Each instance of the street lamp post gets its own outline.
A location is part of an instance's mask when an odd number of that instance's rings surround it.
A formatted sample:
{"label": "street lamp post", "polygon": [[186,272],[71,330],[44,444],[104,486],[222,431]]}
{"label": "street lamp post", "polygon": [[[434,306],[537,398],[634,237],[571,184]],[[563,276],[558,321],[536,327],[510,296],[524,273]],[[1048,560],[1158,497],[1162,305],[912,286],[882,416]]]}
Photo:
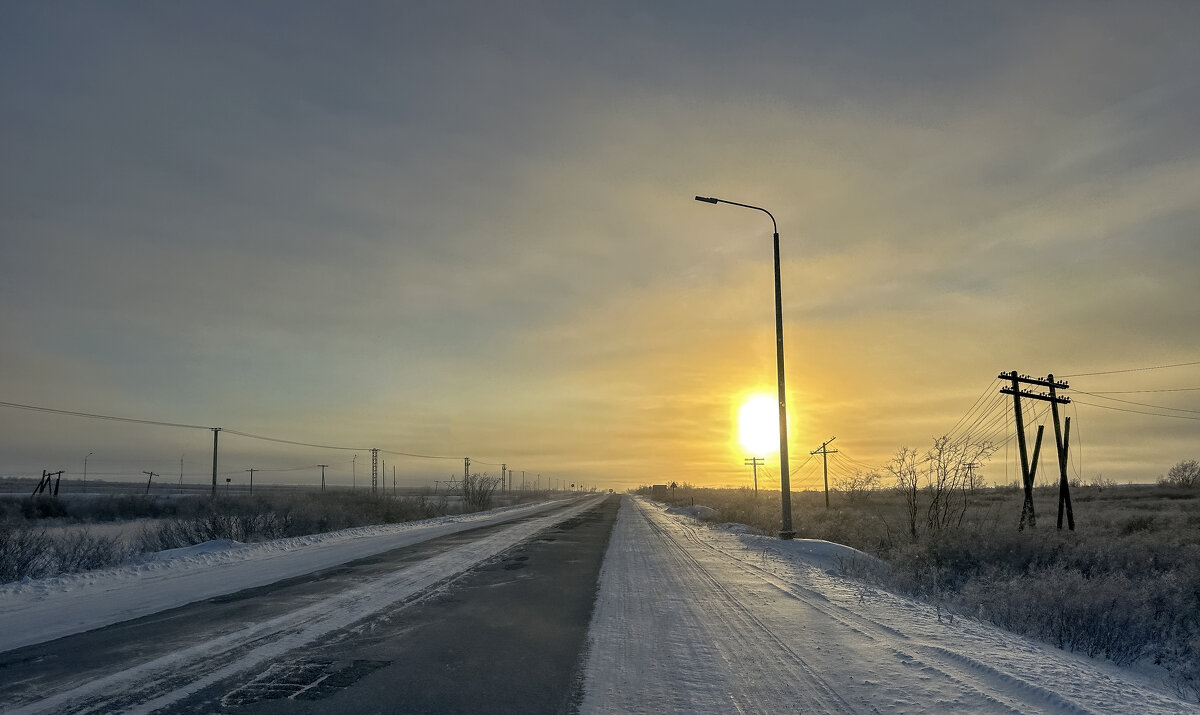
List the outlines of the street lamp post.
{"label": "street lamp post", "polygon": [[723,203],[760,211],[770,217],[773,225],[775,300],[777,355],[779,435],[782,508],[782,529],[779,533],[780,538],[786,540],[795,538],[792,522],[790,491],[790,478],[788,453],[783,330],[779,238],[777,224],[773,215],[766,209],[756,206],[716,198],[696,196],[694,200],[714,204]]}

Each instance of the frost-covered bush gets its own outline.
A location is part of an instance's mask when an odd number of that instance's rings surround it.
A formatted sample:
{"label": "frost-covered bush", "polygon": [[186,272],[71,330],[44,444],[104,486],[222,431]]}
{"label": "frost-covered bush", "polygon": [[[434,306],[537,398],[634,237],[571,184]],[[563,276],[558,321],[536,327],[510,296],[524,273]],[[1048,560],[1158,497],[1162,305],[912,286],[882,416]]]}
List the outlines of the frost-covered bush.
{"label": "frost-covered bush", "polygon": [[113,565],[128,559],[132,550],[117,538],[96,535],[84,530],[76,530],[52,533],[42,529],[15,527],[10,524],[0,524],[0,582],[7,582],[28,578],[36,578],[66,573],[74,573]]}

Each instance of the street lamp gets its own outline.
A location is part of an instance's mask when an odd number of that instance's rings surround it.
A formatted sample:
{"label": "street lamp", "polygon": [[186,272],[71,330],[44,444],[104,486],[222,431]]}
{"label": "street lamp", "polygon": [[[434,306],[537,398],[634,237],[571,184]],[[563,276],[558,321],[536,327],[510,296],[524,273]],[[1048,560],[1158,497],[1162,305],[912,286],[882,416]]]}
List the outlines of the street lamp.
{"label": "street lamp", "polygon": [[717,198],[696,196],[694,200],[714,204],[723,203],[760,211],[770,217],[773,225],[775,300],[777,351],[778,396],[780,460],[782,503],[782,530],[778,533],[781,539],[792,539],[796,536],[792,524],[789,463],[788,453],[785,384],[784,350],[779,242],[779,236],[774,216],[764,208]]}
{"label": "street lamp", "polygon": [[87,459],[95,453],[90,451],[85,457],[83,463],[83,482],[82,487],[85,491],[86,487],[87,465]]}

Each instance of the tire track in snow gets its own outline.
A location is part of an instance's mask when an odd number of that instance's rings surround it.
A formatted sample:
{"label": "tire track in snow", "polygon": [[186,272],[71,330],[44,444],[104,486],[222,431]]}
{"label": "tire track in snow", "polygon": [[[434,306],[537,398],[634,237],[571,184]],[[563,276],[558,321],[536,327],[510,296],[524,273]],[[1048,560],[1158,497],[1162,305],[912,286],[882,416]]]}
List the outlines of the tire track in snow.
{"label": "tire track in snow", "polygon": [[[1049,706],[1053,711],[1090,715],[1092,711],[1068,700],[1054,692],[976,660],[967,658],[941,647],[916,644],[906,648],[896,644],[911,642],[909,635],[831,602],[821,593],[745,560],[742,556],[720,548],[702,537],[698,527],[660,512],[657,516],[674,524],[694,545],[724,558],[732,567],[752,576],[773,587],[848,630],[885,647],[904,665],[923,674],[934,674],[945,678],[966,691],[971,691],[990,704],[1013,713],[1029,713],[1031,706]],[[1013,697],[998,691],[998,689],[1019,691],[1021,697]]]}
{"label": "tire track in snow", "polygon": [[[965,692],[972,692],[992,708],[1017,713],[1043,712],[1087,714],[1097,712],[1029,679],[934,643],[925,643],[868,616],[832,602],[821,592],[746,559],[746,551],[742,549],[732,551],[722,548],[706,537],[707,528],[666,514],[664,509],[649,503],[638,503],[641,508],[671,531],[682,533],[693,546],[720,557],[731,567],[774,588],[833,622],[889,651],[898,661],[921,677],[936,676],[944,678]],[[1141,706],[1157,712],[1184,712],[1177,704],[1151,697]]]}
{"label": "tire track in snow", "polygon": [[592,621],[591,648],[586,668],[583,713],[868,712],[874,708],[849,704],[805,659],[768,627],[738,595],[692,555],[687,546],[627,497],[624,501],[602,570],[600,593]]}
{"label": "tire track in snow", "polygon": [[[759,691],[745,704],[747,712],[768,703],[778,704],[797,701],[796,696],[801,695],[819,710],[826,712],[849,712],[855,709],[818,675],[810,665],[745,606],[740,599],[696,559],[685,546],[677,541],[673,533],[652,517],[646,520],[653,532],[671,552],[676,562],[696,580],[718,595],[716,612],[705,614],[720,618],[725,637],[715,640],[725,654],[728,663],[763,673],[765,677],[758,680],[753,690]],[[771,656],[764,643],[784,657]],[[799,671],[802,682],[797,681],[794,669]],[[802,689],[798,692],[794,685],[800,685]]]}

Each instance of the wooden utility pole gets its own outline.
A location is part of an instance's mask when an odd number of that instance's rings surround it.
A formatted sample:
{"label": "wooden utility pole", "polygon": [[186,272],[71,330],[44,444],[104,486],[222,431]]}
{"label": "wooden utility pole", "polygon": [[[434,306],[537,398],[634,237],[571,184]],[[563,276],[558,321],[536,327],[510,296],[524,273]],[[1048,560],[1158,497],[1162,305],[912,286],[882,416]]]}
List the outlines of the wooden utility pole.
{"label": "wooden utility pole", "polygon": [[810,452],[810,455],[821,454],[823,458],[824,478],[825,506],[827,510],[830,505],[828,481],[827,455],[831,453],[837,453],[839,450],[828,450],[826,446],[837,438],[832,437],[817,449]]}
{"label": "wooden utility pole", "polygon": [[[1057,396],[1056,389],[1066,389],[1070,386],[1066,382],[1054,380],[1052,374],[1045,378],[1033,378],[1026,375],[1019,375],[1015,370],[1008,373],[1001,373],[998,379],[1008,379],[1012,386],[1002,388],[1000,393],[1013,395],[1014,407],[1019,449],[1021,457],[1025,496],[1019,530],[1023,530],[1028,517],[1029,526],[1036,526],[1036,518],[1033,505],[1033,481],[1036,470],[1036,464],[1031,467],[1027,459],[1024,435],[1024,423],[1021,410],[1021,397],[1052,403],[1060,465],[1060,527],[1065,494],[1065,506],[1068,511],[1073,530],[1073,514],[1070,510],[1069,489],[1066,485],[1065,447],[1059,433],[1057,404],[1070,404],[1070,397]],[[1050,395],[1021,389],[1022,384],[1033,385],[1050,388]],[[1034,457],[1035,463],[1040,447],[1043,427],[1039,426]]]}
{"label": "wooden utility pole", "polygon": [[321,467],[321,492],[324,492],[326,487],[325,478],[325,470],[329,465],[322,464],[317,466]]}
{"label": "wooden utility pole", "polygon": [[255,468],[251,468],[243,471],[249,472],[250,477],[249,486],[249,492],[252,496],[253,490],[253,476],[255,471],[261,471]]}
{"label": "wooden utility pole", "polygon": [[973,461],[963,465],[967,471],[968,489],[971,494],[975,493],[976,483],[976,476],[973,470],[982,465],[978,462]]}
{"label": "wooden utility pole", "polygon": [[212,488],[211,495],[214,499],[217,494],[217,476],[218,454],[218,435],[222,428],[211,428],[213,432],[213,436],[214,440],[213,445],[212,476]]}
{"label": "wooden utility pole", "polygon": [[34,490],[32,495],[36,495],[44,492],[51,496],[57,496],[58,492],[57,485],[53,489],[51,486],[53,478],[61,479],[64,469],[54,473],[43,470],[42,476]]}
{"label": "wooden utility pole", "polygon": [[1057,523],[1057,529],[1062,530],[1063,524],[1064,508],[1067,518],[1069,530],[1073,531],[1075,527],[1067,473],[1067,459],[1069,446],[1070,426],[1070,416],[1066,417],[1065,429],[1060,430],[1060,420],[1058,406],[1060,402],[1055,389],[1060,385],[1065,389],[1069,387],[1066,382],[1056,383],[1052,374],[1048,374],[1047,378],[1054,425],[1060,476],[1059,485],[1059,497]]}
{"label": "wooden utility pole", "polygon": [[1036,516],[1033,503],[1033,485],[1029,467],[1029,462],[1024,430],[1024,422],[1020,399],[1020,375],[1014,370],[1007,374],[1001,373],[1000,378],[1009,378],[1011,382],[1011,388],[1002,388],[1001,392],[1013,395],[1014,415],[1022,473],[1024,500],[1020,521],[1019,530],[1023,530],[1026,520],[1032,526],[1036,526]]}
{"label": "wooden utility pole", "polygon": [[145,493],[148,495],[149,489],[153,478],[160,475],[151,471],[143,471],[143,473],[149,475],[149,476]]}
{"label": "wooden utility pole", "polygon": [[379,449],[375,448],[371,448],[372,464],[371,462],[372,471],[372,480],[371,485],[372,495],[377,494],[378,488],[378,470],[379,466],[378,461],[378,457]]}
{"label": "wooden utility pole", "polygon": [[502,491],[505,490],[506,480],[506,474],[507,470],[506,465],[502,463],[502,473],[500,483],[500,487]]}
{"label": "wooden utility pole", "polygon": [[757,482],[757,466],[763,465],[765,462],[765,458],[754,457],[743,460],[746,465],[753,466],[754,476],[754,491],[756,495],[758,491]]}

